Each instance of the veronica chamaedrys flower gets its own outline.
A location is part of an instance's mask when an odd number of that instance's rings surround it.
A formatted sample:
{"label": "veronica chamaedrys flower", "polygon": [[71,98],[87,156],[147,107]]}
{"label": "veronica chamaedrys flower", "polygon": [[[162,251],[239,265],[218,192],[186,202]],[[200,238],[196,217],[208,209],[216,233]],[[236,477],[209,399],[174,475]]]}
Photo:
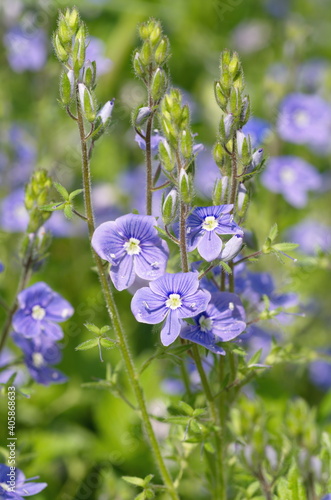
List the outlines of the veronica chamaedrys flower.
{"label": "veronica chamaedrys flower", "polygon": [[[157,129],[155,129],[151,136],[151,150],[154,155],[158,152],[158,147],[160,142],[165,141],[165,138],[161,135]],[[145,150],[146,150],[146,142],[137,132],[135,135],[135,140],[140,148],[140,149]]]}
{"label": "veronica chamaedrys flower", "polygon": [[161,332],[161,341],[163,345],[167,346],[174,342],[180,333],[182,323],[181,319],[193,317],[205,310],[210,299],[210,292],[199,289],[199,281],[197,272],[187,272],[189,273],[165,274],[156,280],[149,283],[149,287],[143,287],[136,292],[131,303],[131,309],[137,321],[149,324],[156,324],[164,322]]}
{"label": "veronica chamaedrys flower", "polygon": [[15,467],[14,470],[8,466],[4,464],[0,464],[0,496],[1,500],[23,500],[23,497],[30,496],[37,494],[47,487],[47,483],[40,483],[32,482],[39,477],[35,477],[27,480],[24,474],[20,469]]}
{"label": "veronica chamaedrys flower", "polygon": [[159,237],[156,228],[157,223],[155,218],[151,216],[145,216],[134,214],[128,214],[118,218],[114,221],[105,222],[98,227],[93,234],[92,245],[97,254],[103,259],[111,263],[110,276],[116,289],[122,290],[126,289],[132,285],[135,279],[135,275],[147,280],[154,280],[160,277],[164,273],[167,263],[168,255],[169,251],[166,242]]}
{"label": "veronica chamaedrys flower", "polygon": [[26,31],[20,26],[15,26],[6,33],[3,40],[7,50],[7,56],[9,64],[14,71],[20,73],[27,70],[34,71],[38,71],[45,65],[47,54],[47,50],[46,35],[44,31],[40,29],[33,31]]}
{"label": "veronica chamaedrys flower", "polygon": [[325,149],[326,144],[329,142],[331,122],[331,108],[328,102],[327,102],[317,95],[295,93],[287,96],[283,101],[280,108],[280,112],[277,125],[278,132],[282,139],[293,143],[302,144],[308,144],[316,149],[320,148]]}
{"label": "veronica chamaedrys flower", "polygon": [[12,337],[16,345],[23,351],[25,364],[27,367],[32,378],[38,383],[46,386],[55,383],[63,383],[67,381],[67,377],[60,371],[54,368],[53,366],[61,361],[61,353],[60,348],[56,345],[54,341],[40,336],[36,338],[26,338],[19,333],[13,332]]}
{"label": "veronica chamaedrys flower", "polygon": [[243,133],[250,136],[251,144],[254,149],[263,143],[270,132],[271,126],[267,121],[260,118],[252,117],[242,129]]}
{"label": "veronica chamaedrys flower", "polygon": [[222,235],[237,234],[243,236],[243,232],[239,226],[233,221],[233,216],[229,214],[233,208],[233,204],[205,207],[196,207],[187,219],[187,241],[188,251],[193,251],[196,247],[200,255],[207,261],[211,261],[219,257],[222,250],[223,244],[221,238],[217,235]]}
{"label": "veronica chamaedrys flower", "polygon": [[224,292],[219,292],[211,295],[211,299],[205,311],[204,311],[194,318],[195,325],[188,325],[183,328],[180,334],[181,337],[192,342],[197,343],[205,347],[215,353],[224,355],[225,351],[215,343],[229,341],[235,338],[243,332],[246,328],[244,308],[238,296],[232,293]]}
{"label": "veronica chamaedrys flower", "polygon": [[90,37],[87,44],[86,51],[86,60],[95,61],[97,69],[97,74],[100,75],[107,73],[111,68],[113,64],[112,61],[104,56],[105,50],[105,45],[103,41],[95,37]]}
{"label": "veronica chamaedrys flower", "polygon": [[13,382],[16,387],[22,386],[27,380],[27,374],[24,368],[21,364],[14,365],[17,357],[11,350],[5,347],[0,353],[0,384],[6,384],[13,375],[15,375]]}
{"label": "veronica chamaedrys flower", "polygon": [[315,191],[320,189],[322,185],[322,179],[318,171],[311,165],[299,157],[293,156],[280,156],[271,158],[261,178],[263,184],[271,191],[282,194],[287,201],[296,208],[302,208],[307,204],[308,198],[308,191]]}
{"label": "veronica chamaedrys flower", "polygon": [[331,228],[328,226],[314,219],[306,219],[288,230],[287,234],[290,242],[299,244],[298,251],[311,255],[315,255],[318,251],[329,252],[331,251]]}
{"label": "veronica chamaedrys flower", "polygon": [[27,338],[33,338],[42,335],[54,341],[61,339],[63,336],[63,331],[57,323],[61,323],[71,317],[74,311],[70,303],[53,290],[44,282],[38,282],[18,294],[18,309],[13,318],[13,327],[15,331]]}

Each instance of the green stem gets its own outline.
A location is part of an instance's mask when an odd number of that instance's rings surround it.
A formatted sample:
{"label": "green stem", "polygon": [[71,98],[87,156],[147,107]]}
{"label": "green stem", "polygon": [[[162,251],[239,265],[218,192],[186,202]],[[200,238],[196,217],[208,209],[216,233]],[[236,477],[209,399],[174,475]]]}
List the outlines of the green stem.
{"label": "green stem", "polygon": [[[139,376],[137,372],[129,350],[129,347],[116,305],[108,280],[107,272],[103,265],[101,258],[93,250],[93,255],[95,260],[104,297],[108,312],[118,339],[119,346],[126,368],[137,401],[144,427],[150,442],[158,468],[164,483],[168,490],[172,500],[180,500],[175,488],[172,479],[163,459],[160,448],[151,423],[147,409],[143,391],[138,379]],[[78,95],[78,90],[76,95],[78,124],[80,136],[82,156],[82,168],[85,208],[90,241],[92,237],[95,229],[91,193],[91,187],[89,157],[85,136],[84,123]]]}
{"label": "green stem", "polygon": [[[231,181],[231,185],[230,204],[236,205],[235,204],[235,203],[237,196],[237,153],[236,148],[237,150],[237,144],[236,137],[234,134],[233,139],[233,145],[231,157],[232,162]],[[235,210],[235,205],[234,208],[233,213]]]}
{"label": "green stem", "polygon": [[147,123],[146,132],[146,215],[152,215],[152,208],[153,186],[152,162],[151,145],[151,136],[153,124],[153,112],[149,118]]}

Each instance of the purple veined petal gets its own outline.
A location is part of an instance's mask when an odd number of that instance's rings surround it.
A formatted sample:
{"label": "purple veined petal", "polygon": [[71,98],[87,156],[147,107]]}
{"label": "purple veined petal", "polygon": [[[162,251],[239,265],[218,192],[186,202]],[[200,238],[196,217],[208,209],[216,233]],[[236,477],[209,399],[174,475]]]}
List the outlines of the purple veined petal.
{"label": "purple veined petal", "polygon": [[35,305],[39,305],[44,308],[46,308],[48,304],[51,299],[54,292],[52,290],[46,283],[42,282],[38,282],[27,288],[18,294],[18,301],[21,308],[31,308]]}
{"label": "purple veined petal", "polygon": [[210,305],[213,309],[213,314],[210,316],[216,317],[220,317],[224,320],[232,318],[232,319],[239,320],[244,322],[246,318],[245,310],[242,303],[240,299],[236,294],[228,292],[218,292],[211,295],[211,303]]}
{"label": "purple veined petal", "polygon": [[178,310],[178,314],[180,318],[188,318],[193,317],[202,312],[206,310],[208,304],[211,298],[211,294],[206,290],[198,290],[196,293],[183,297],[182,304]]}
{"label": "purple veined petal", "polygon": [[157,226],[157,222],[154,216],[146,216],[134,214],[126,214],[116,219],[116,226],[117,230],[124,238],[126,240],[132,237],[138,239],[142,244],[145,242],[155,238],[156,236],[160,241],[157,231],[154,226]]}
{"label": "purple veined petal", "polygon": [[160,296],[154,294],[152,290],[147,287],[143,287],[137,291],[132,299],[131,304],[131,310],[137,321],[144,323],[151,324],[157,324],[163,321],[168,311],[165,305],[165,299],[160,298]]}
{"label": "purple veined petal", "polygon": [[232,216],[227,216],[220,218],[218,225],[215,229],[216,234],[238,234],[243,235],[243,230],[232,220]]}
{"label": "purple veined petal", "polygon": [[164,241],[160,247],[155,246],[151,247],[143,246],[139,255],[134,255],[134,268],[137,275],[141,278],[148,280],[154,280],[158,278],[164,274],[167,263],[168,255],[169,253],[167,243]]}
{"label": "purple veined petal", "polygon": [[14,314],[12,324],[15,331],[23,335],[28,338],[36,337],[41,334],[42,329],[40,321],[33,319],[30,314],[27,314],[25,310],[21,309]]}
{"label": "purple veined petal", "polygon": [[51,366],[45,366],[40,368],[36,368],[31,366],[28,366],[29,371],[32,378],[39,384],[47,386],[53,384],[65,383],[68,379],[61,371],[56,369]]}
{"label": "purple veined petal", "polygon": [[221,252],[222,248],[222,240],[216,235],[214,231],[206,231],[202,238],[200,240],[198,244],[198,251],[202,258],[208,262],[210,262],[214,260],[218,257]]}
{"label": "purple veined petal", "polygon": [[47,483],[36,483],[30,482],[32,483],[27,482],[30,480],[28,480],[20,487],[16,486],[15,491],[18,495],[25,496],[29,496],[36,495],[47,487]]}
{"label": "purple veined petal", "polygon": [[219,321],[215,320],[213,324],[213,332],[218,338],[219,336],[219,341],[223,341],[223,342],[231,340],[235,338],[242,333],[243,333],[246,328],[246,323],[242,321],[234,320]]}
{"label": "purple veined petal", "polygon": [[182,338],[198,344],[208,349],[213,353],[218,354],[225,355],[225,350],[215,344],[215,337],[212,333],[208,332],[202,332],[198,326],[190,325],[181,330],[180,337]]}
{"label": "purple veined petal", "polygon": [[114,285],[117,290],[121,291],[128,288],[133,284],[135,277],[134,267],[133,262],[133,256],[125,255],[116,266],[112,265],[110,269],[110,276],[112,281]]}
{"label": "purple veined petal", "polygon": [[154,281],[150,281],[150,289],[156,294],[166,299],[171,293],[176,293],[181,295],[182,297],[186,295],[190,295],[196,292],[199,286],[198,272],[190,272],[186,273],[177,273],[173,274],[169,273],[166,273],[161,277]]}
{"label": "purple veined petal", "polygon": [[199,220],[203,220],[208,216],[213,216],[216,218],[220,217],[221,213],[223,215],[228,214],[232,211],[233,207],[233,204],[227,204],[223,205],[204,207],[199,207],[195,208],[193,214],[195,214],[201,219]]}
{"label": "purple veined petal", "polygon": [[161,331],[161,341],[164,346],[168,346],[176,340],[180,333],[181,327],[181,322],[177,310],[170,311],[166,318],[165,323]]}
{"label": "purple veined petal", "polygon": [[46,313],[45,318],[50,321],[61,322],[66,320],[72,316],[74,312],[74,310],[70,303],[58,294],[54,293],[52,298],[49,303],[46,309]]}
{"label": "purple veined petal", "polygon": [[56,341],[57,341],[62,339],[64,335],[62,330],[60,326],[55,323],[45,320],[43,320],[39,323],[41,323],[42,333],[51,340]]}
{"label": "purple veined petal", "polygon": [[98,255],[103,259],[113,263],[125,253],[124,247],[125,239],[122,235],[120,235],[117,229],[116,221],[110,221],[104,223],[97,227],[97,228],[94,232],[91,243],[93,248]]}

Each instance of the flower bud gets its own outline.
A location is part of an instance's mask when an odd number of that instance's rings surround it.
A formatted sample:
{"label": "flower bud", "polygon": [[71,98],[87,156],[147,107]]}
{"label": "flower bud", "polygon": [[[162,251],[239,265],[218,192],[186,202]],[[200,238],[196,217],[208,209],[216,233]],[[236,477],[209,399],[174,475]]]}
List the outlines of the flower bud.
{"label": "flower bud", "polygon": [[237,117],[239,116],[242,108],[241,94],[239,90],[238,89],[233,87],[231,90],[230,97],[230,109],[234,116]]}
{"label": "flower bud", "polygon": [[213,199],[213,205],[219,205],[224,204],[226,203],[228,188],[229,181],[229,177],[227,176],[222,176],[221,178],[216,180],[213,190],[212,201]]}
{"label": "flower bud", "polygon": [[181,148],[181,152],[184,158],[188,159],[192,156],[193,152],[193,145],[192,136],[190,130],[183,130],[181,133],[181,142],[180,144]]}
{"label": "flower bud", "polygon": [[261,162],[263,158],[263,149],[261,148],[259,149],[253,153],[252,158],[252,165],[253,169],[257,167]]}
{"label": "flower bud", "polygon": [[63,72],[60,78],[60,94],[62,103],[66,106],[69,104],[74,94],[75,80],[74,72],[71,70],[67,71],[69,72]]}
{"label": "flower bud", "polygon": [[166,74],[164,70],[158,68],[154,74],[151,85],[151,96],[154,102],[158,102],[164,95],[166,91],[168,84],[168,79]]}
{"label": "flower bud", "polygon": [[135,111],[134,115],[135,115],[134,119],[134,123],[137,125],[142,125],[150,115],[151,114],[151,110],[149,107],[145,106],[143,107],[142,107],[137,111]]}
{"label": "flower bud", "polygon": [[215,162],[219,168],[222,168],[225,162],[226,157],[227,153],[225,152],[224,148],[220,142],[217,142],[214,147],[213,151],[213,155]]}
{"label": "flower bud", "polygon": [[73,49],[72,60],[73,58],[73,65],[75,73],[78,76],[80,69],[84,66],[85,60],[86,49],[85,40],[80,40],[82,39],[76,38]]}
{"label": "flower bud", "polygon": [[108,125],[111,118],[112,113],[114,105],[115,99],[113,99],[111,100],[106,102],[104,106],[102,107],[97,116],[100,118],[103,125],[105,127]]}
{"label": "flower bud", "polygon": [[232,134],[232,130],[234,121],[234,117],[231,113],[230,114],[226,114],[226,115],[221,117],[220,124],[220,134],[222,142],[225,144],[228,142]]}
{"label": "flower bud", "polygon": [[242,247],[243,243],[243,233],[242,235],[236,234],[225,244],[221,252],[219,257],[221,260],[226,262],[232,260],[240,251]]}
{"label": "flower bud", "polygon": [[136,50],[133,60],[133,66],[137,77],[143,77],[145,72],[143,66],[140,59],[140,53],[137,51]]}
{"label": "flower bud", "polygon": [[249,195],[246,188],[243,183],[240,183],[239,186],[238,190],[237,203],[237,213],[239,217],[244,217],[245,214],[247,210],[249,202]]}
{"label": "flower bud", "polygon": [[170,172],[172,171],[175,165],[175,159],[174,155],[171,150],[170,146],[168,142],[164,140],[165,141],[160,141],[159,146],[159,159],[164,169]]}
{"label": "flower bud", "polygon": [[150,40],[153,46],[155,46],[160,42],[162,34],[162,29],[159,23],[157,22],[156,21],[149,37]]}
{"label": "flower bud", "polygon": [[178,195],[176,190],[172,189],[168,194],[165,199],[162,206],[162,216],[164,224],[167,225],[171,223],[174,219],[176,215],[178,200]]}
{"label": "flower bud", "polygon": [[57,32],[60,40],[63,45],[64,45],[71,41],[73,34],[73,33],[66,20],[66,19],[61,12],[59,19]]}
{"label": "flower bud", "polygon": [[215,98],[218,105],[221,109],[225,111],[226,109],[227,102],[227,98],[223,92],[220,82],[218,82],[218,81],[214,83],[214,88]]}
{"label": "flower bud", "polygon": [[73,8],[71,12],[69,11],[71,10],[67,9],[65,17],[66,17],[67,23],[69,27],[70,27],[74,35],[77,31],[79,26],[79,13],[77,9],[75,8]]}
{"label": "flower bud", "polygon": [[168,37],[163,37],[156,49],[155,52],[154,57],[156,64],[160,65],[161,67],[166,61],[168,56],[169,50],[169,42],[167,38]]}
{"label": "flower bud", "polygon": [[192,199],[193,195],[193,188],[191,180],[189,176],[186,171],[182,168],[181,168],[179,176],[179,188],[181,199],[182,201],[186,203],[190,203]]}
{"label": "flower bud", "polygon": [[34,173],[29,183],[27,184],[25,192],[25,205],[30,217],[28,228],[28,232],[35,233],[51,215],[51,212],[42,211],[38,208],[48,203],[50,190],[52,185],[52,181],[45,170],[36,170]]}
{"label": "flower bud", "polygon": [[96,77],[96,63],[97,62],[93,61],[92,62],[88,60],[84,65],[83,72],[83,81],[85,85],[89,88],[93,89],[95,85]]}
{"label": "flower bud", "polygon": [[242,105],[240,117],[240,125],[241,127],[245,125],[248,121],[250,116],[250,101],[249,96],[246,95],[242,100]]}
{"label": "flower bud", "polygon": [[143,44],[143,45],[140,52],[140,60],[143,66],[148,66],[152,61],[152,50],[149,41],[145,41]]}
{"label": "flower bud", "polygon": [[231,60],[229,64],[229,71],[233,79],[236,79],[237,75],[238,77],[238,74],[239,70],[240,72],[241,66],[238,54],[235,51],[232,56]]}
{"label": "flower bud", "polygon": [[87,88],[83,83],[79,83],[78,85],[79,91],[79,96],[81,108],[85,118],[91,123],[95,120],[96,116],[94,104],[92,96]]}
{"label": "flower bud", "polygon": [[56,33],[53,39],[54,50],[55,50],[56,55],[60,61],[60,62],[64,63],[68,60],[69,56],[69,55],[65,49],[61,42],[58,34]]}

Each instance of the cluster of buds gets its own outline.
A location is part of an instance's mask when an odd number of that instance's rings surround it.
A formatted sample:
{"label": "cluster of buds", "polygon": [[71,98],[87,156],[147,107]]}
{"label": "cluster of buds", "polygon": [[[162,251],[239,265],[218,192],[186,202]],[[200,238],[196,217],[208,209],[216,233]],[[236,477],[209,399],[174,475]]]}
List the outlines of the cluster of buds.
{"label": "cluster of buds", "polygon": [[148,101],[147,106],[139,107],[133,111],[133,123],[135,127],[142,125],[150,115],[155,107],[157,107],[167,91],[169,81],[167,71],[165,67],[170,55],[170,51],[168,38],[163,34],[160,22],[153,19],[151,19],[139,26],[139,35],[142,42],[142,46],[134,52],[133,61],[133,65],[136,76],[142,80],[147,87],[148,95]]}
{"label": "cluster of buds", "polygon": [[95,140],[103,134],[110,122],[114,101],[108,101],[99,111],[96,102],[96,98],[94,92],[96,84],[97,69],[95,61],[86,60],[87,32],[85,25],[81,20],[77,8],[67,9],[64,14],[60,14],[57,30],[54,32],[53,41],[54,49],[57,57],[64,66],[64,70],[60,79],[60,100],[64,107],[69,111],[71,105],[76,102],[80,108],[84,117],[93,127],[93,132],[90,137]]}
{"label": "cluster of buds", "polygon": [[48,220],[51,215],[51,213],[41,210],[42,206],[49,202],[49,197],[52,184],[52,180],[48,175],[46,171],[41,169],[41,170],[36,170],[26,187],[25,192],[25,206],[29,214],[29,222],[27,232],[32,233],[36,233],[41,226]]}

